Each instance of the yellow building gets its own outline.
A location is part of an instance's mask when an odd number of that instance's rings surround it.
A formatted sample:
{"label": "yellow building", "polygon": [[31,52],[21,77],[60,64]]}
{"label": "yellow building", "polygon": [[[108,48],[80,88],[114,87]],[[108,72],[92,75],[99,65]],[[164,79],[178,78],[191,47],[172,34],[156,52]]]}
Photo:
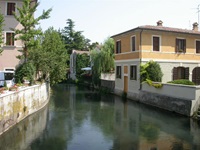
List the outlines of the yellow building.
{"label": "yellow building", "polygon": [[147,25],[138,27],[112,36],[115,41],[115,63],[116,69],[115,92],[120,93],[124,91],[129,95],[136,96],[139,92],[140,87],[141,89],[140,80],[140,64],[145,63],[151,60],[159,63],[162,70],[163,74],[162,82],[166,83],[168,81],[179,79],[188,79],[194,82],[199,85],[200,83],[200,33],[198,30],[198,24],[196,23],[193,24],[193,29],[191,30],[167,27],[164,27],[162,21],[158,21],[156,26]]}

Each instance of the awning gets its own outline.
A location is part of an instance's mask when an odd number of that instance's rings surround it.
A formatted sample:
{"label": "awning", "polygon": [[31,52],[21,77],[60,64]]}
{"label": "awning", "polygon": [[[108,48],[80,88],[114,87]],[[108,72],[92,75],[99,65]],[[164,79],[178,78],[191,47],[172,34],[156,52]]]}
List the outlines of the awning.
{"label": "awning", "polygon": [[86,68],[81,68],[81,70],[86,70],[87,71],[91,70],[91,67],[84,67]]}

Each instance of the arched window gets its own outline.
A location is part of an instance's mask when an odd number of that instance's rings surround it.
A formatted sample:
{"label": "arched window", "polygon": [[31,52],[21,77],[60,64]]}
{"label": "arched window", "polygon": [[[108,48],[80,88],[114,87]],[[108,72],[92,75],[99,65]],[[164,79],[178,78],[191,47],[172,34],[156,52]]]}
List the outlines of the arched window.
{"label": "arched window", "polygon": [[173,80],[184,79],[188,79],[189,81],[189,67],[174,67],[173,70]]}

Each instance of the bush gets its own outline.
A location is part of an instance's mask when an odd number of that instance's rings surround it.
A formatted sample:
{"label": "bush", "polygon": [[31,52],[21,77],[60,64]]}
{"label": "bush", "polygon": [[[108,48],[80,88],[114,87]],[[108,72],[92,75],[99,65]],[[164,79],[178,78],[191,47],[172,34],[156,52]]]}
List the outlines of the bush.
{"label": "bush", "polygon": [[152,61],[148,62],[149,64],[149,65],[146,70],[147,70],[148,74],[150,80],[157,82],[161,82],[162,80],[163,73],[162,72],[160,66],[157,62]]}
{"label": "bush", "polygon": [[153,61],[150,61],[145,64],[141,64],[140,68],[140,72],[141,82],[147,81],[146,80],[146,79],[156,82],[161,82],[162,80],[162,78],[163,74],[159,64],[158,63]]}
{"label": "bush", "polygon": [[30,63],[25,63],[21,65],[16,69],[15,74],[15,79],[16,83],[23,83],[23,79],[25,78],[30,81],[30,84],[32,84],[34,80],[35,68],[33,64],[29,62]]}
{"label": "bush", "polygon": [[194,85],[196,84],[191,81],[186,79],[178,79],[180,80],[176,80],[167,82],[167,83],[176,84],[190,85]]}
{"label": "bush", "polygon": [[161,83],[153,83],[151,80],[147,79],[146,80],[146,81],[149,86],[152,86],[156,88],[162,88],[163,84]]}

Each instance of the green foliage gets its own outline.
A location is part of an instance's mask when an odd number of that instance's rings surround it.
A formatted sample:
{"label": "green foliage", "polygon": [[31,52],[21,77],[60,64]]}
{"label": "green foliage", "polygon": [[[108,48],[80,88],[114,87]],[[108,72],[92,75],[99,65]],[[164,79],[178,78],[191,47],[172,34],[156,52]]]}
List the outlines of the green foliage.
{"label": "green foliage", "polygon": [[90,56],[87,54],[77,54],[76,57],[76,77],[79,78],[80,78],[82,73],[84,73],[84,71],[80,69],[86,67],[90,65]]}
{"label": "green foliage", "polygon": [[[0,12],[0,55],[2,53],[3,49],[2,50],[3,38],[3,34],[2,36],[3,32],[3,28],[4,18],[2,14]],[[0,10],[1,10],[1,9],[0,8]]]}
{"label": "green foliage", "polygon": [[19,13],[14,13],[14,15],[15,19],[24,27],[21,29],[12,29],[14,30],[16,35],[18,35],[16,38],[16,40],[21,40],[24,44],[23,50],[21,51],[23,56],[17,58],[24,58],[26,63],[27,61],[28,53],[29,49],[35,46],[36,44],[34,39],[36,35],[41,35],[42,33],[41,29],[35,29],[35,26],[39,24],[39,21],[45,19],[49,18],[49,15],[52,9],[48,9],[47,11],[43,11],[42,15],[36,18],[34,18],[34,13],[36,12],[38,5],[39,7],[39,2],[32,2],[32,0],[23,0],[23,4],[21,8],[18,7],[17,9]]}
{"label": "green foliage", "polygon": [[144,137],[147,141],[152,142],[158,141],[157,140],[158,138],[160,133],[159,126],[155,124],[153,124],[149,122],[142,122],[140,126],[140,135]]}
{"label": "green foliage", "polygon": [[5,80],[4,84],[4,87],[7,87],[7,82]]}
{"label": "green foliage", "polygon": [[114,40],[110,38],[109,38],[107,39],[106,39],[102,47],[101,52],[101,57],[102,61],[101,62],[102,68],[102,72],[106,73],[112,71],[110,70],[114,70]]}
{"label": "green foliage", "polygon": [[82,31],[76,31],[74,30],[75,24],[73,21],[74,20],[68,19],[66,23],[67,25],[61,32],[61,34],[65,43],[65,48],[67,49],[67,53],[70,54],[71,54],[73,49],[78,50],[87,50],[86,48],[90,41],[89,39],[84,39],[86,38],[82,35]]}
{"label": "green foliage", "polygon": [[30,81],[30,84],[32,84],[34,80],[35,71],[35,67],[33,63],[29,62],[27,63],[22,64],[16,69],[15,74],[15,79],[16,83],[23,83],[24,78],[25,78]]}
{"label": "green foliage", "polygon": [[146,79],[147,84],[156,88],[162,88],[163,84],[161,83],[155,83],[148,79]]}
{"label": "green foliage", "polygon": [[4,81],[4,89],[7,90],[8,90],[7,83],[8,82]]}
{"label": "green foliage", "polygon": [[91,51],[91,60],[93,65],[92,68],[92,73],[93,83],[96,85],[100,85],[100,76],[102,72],[109,72],[114,69],[114,40],[110,38],[107,38],[102,46],[101,50],[99,51],[95,49]]}
{"label": "green foliage", "polygon": [[153,81],[157,82],[161,82],[163,74],[161,70],[160,66],[157,62],[151,61],[149,63],[149,67],[148,65],[147,70],[149,76],[149,80],[150,79]]}
{"label": "green foliage", "polygon": [[179,79],[181,80],[176,80],[167,82],[167,83],[176,84],[190,85],[194,85],[196,84],[191,81],[186,79]]}
{"label": "green foliage", "polygon": [[141,65],[140,70],[141,70],[140,73],[142,83],[143,81],[147,81],[145,80],[147,79],[157,82],[161,82],[162,80],[162,78],[163,74],[159,64],[158,63],[153,61],[148,61],[150,62],[145,63],[147,64]]}
{"label": "green foliage", "polygon": [[30,53],[29,60],[33,61],[35,66],[36,66],[37,73],[45,80],[50,80],[51,85],[55,84],[59,82],[60,82],[66,78],[67,67],[67,63],[66,63],[69,58],[65,49],[65,46],[59,33],[52,27],[45,31],[45,32],[43,36],[42,37],[38,37],[38,43],[36,48],[35,49],[31,49]]}
{"label": "green foliage", "polygon": [[141,82],[147,81],[145,80],[148,79],[149,79],[149,74],[148,76],[147,68],[149,67],[149,63],[145,63],[147,64],[140,64],[140,74]]}
{"label": "green foliage", "polygon": [[98,85],[99,87],[100,83],[100,77],[102,69],[101,62],[101,53],[99,51],[93,50],[91,52],[91,60],[93,65],[92,66],[92,81],[94,85]]}

